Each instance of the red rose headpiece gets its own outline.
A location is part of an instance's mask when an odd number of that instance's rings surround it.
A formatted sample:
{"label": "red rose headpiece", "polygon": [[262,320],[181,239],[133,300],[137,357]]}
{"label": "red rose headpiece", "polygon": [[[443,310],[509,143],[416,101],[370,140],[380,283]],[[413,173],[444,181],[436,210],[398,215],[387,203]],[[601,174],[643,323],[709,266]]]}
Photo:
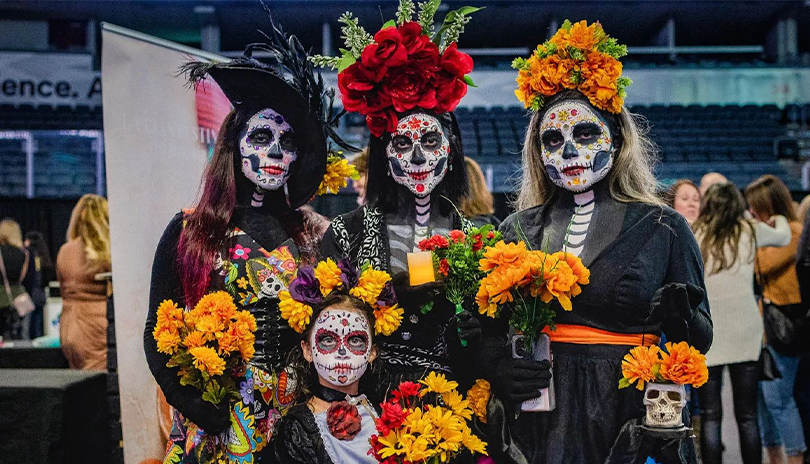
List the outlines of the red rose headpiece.
{"label": "red rose headpiece", "polygon": [[396,20],[388,21],[373,37],[364,30],[350,13],[345,14],[338,20],[345,25],[342,29],[347,48],[340,57],[315,56],[310,59],[318,65],[338,69],[338,85],[345,110],[359,113],[365,116],[367,125],[374,136],[395,132],[398,120],[397,114],[418,108],[440,114],[453,111],[467,91],[468,85],[474,85],[468,74],[473,70],[473,61],[470,56],[458,50],[456,42],[471,14],[480,8],[466,7],[448,13],[441,27],[434,34],[433,17],[439,5],[438,1],[422,3],[417,22],[412,21],[415,11],[413,1],[401,0]]}

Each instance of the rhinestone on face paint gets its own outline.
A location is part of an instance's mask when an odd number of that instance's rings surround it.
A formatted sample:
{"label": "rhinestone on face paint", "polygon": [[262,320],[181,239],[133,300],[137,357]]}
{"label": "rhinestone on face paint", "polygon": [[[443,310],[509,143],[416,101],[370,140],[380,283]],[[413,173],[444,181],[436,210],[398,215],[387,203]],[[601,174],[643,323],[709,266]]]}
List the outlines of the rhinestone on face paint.
{"label": "rhinestone on face paint", "polygon": [[275,120],[276,124],[283,124],[284,120],[284,118],[280,115],[276,115]]}
{"label": "rhinestone on face paint", "polygon": [[418,322],[419,318],[418,317],[416,314],[412,314],[411,316],[410,314],[409,321],[413,324],[419,323]]}
{"label": "rhinestone on face paint", "polygon": [[401,335],[402,339],[406,341],[410,340],[411,337],[411,333],[409,332],[402,332]]}

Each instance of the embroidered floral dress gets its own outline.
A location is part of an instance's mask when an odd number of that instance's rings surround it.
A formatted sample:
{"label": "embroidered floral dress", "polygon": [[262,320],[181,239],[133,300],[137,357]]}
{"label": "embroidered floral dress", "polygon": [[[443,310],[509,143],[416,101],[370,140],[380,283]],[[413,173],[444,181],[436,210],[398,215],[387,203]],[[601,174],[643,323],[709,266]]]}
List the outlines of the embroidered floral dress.
{"label": "embroidered floral dress", "polygon": [[[256,462],[274,434],[278,421],[291,405],[294,386],[281,366],[284,356],[297,338],[280,317],[277,294],[287,288],[297,271],[299,250],[291,237],[269,252],[244,231],[233,228],[229,248],[217,256],[209,291],[224,290],[231,294],[238,308],[250,311],[256,319],[257,327],[254,356],[249,363],[245,378],[239,385],[240,400],[231,408],[230,418],[231,426],[219,434],[207,434],[202,428],[186,418],[178,411],[174,410],[173,423],[164,463],[207,463],[211,462],[244,463]],[[217,456],[214,452],[223,442],[226,446],[224,455]]]}

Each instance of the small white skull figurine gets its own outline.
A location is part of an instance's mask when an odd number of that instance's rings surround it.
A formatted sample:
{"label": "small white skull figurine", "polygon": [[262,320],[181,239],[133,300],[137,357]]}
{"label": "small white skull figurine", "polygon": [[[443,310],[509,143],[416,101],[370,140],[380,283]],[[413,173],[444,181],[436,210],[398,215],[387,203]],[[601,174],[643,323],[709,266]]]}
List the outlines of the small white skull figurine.
{"label": "small white skull figurine", "polygon": [[649,427],[662,428],[677,428],[683,426],[682,411],[686,404],[685,387],[681,385],[650,383],[646,387],[644,402],[647,412],[644,420],[644,424]]}

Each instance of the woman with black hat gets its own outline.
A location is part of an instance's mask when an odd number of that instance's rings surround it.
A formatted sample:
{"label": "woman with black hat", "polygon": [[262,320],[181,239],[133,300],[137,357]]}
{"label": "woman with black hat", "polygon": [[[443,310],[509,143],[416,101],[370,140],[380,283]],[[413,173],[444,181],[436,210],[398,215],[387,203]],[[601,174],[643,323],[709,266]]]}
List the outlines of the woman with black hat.
{"label": "woman with black hat", "polygon": [[[298,262],[313,262],[323,230],[318,230],[318,215],[299,209],[318,192],[327,167],[327,135],[333,136],[330,109],[323,100],[327,93],[320,77],[316,77],[297,38],[289,38],[273,24],[268,44],[254,44],[247,47],[245,56],[225,63],[190,63],[183,68],[193,85],[204,85],[208,75],[217,83],[234,106],[222,124],[213,156],[202,179],[202,194],[195,208],[177,214],[168,225],[158,245],[153,266],[149,315],[143,337],[148,363],[169,404],[177,410],[167,459],[176,462],[205,462],[214,459],[200,443],[200,436],[217,436],[216,440],[243,440],[241,453],[257,453],[272,435],[276,423],[291,402],[286,390],[287,376],[281,368],[284,354],[298,339],[279,315],[278,295],[293,279]],[[192,308],[206,293],[223,289],[232,295],[239,308],[251,311],[257,322],[255,353],[247,368],[255,398],[246,400],[252,417],[243,436],[226,432],[231,422],[228,404],[216,406],[203,400],[199,391],[191,386],[182,386],[176,369],[165,367],[170,356],[159,353],[153,335],[159,304],[167,299]],[[251,52],[258,48],[272,52],[276,62],[270,66],[251,59]]]}
{"label": "woman with black hat", "polygon": [[[344,108],[364,115],[370,132],[366,205],[334,219],[323,239],[321,250],[323,257],[347,257],[357,265],[368,263],[393,275],[398,299],[405,312],[402,327],[395,335],[380,338],[380,358],[396,379],[416,380],[432,370],[457,377],[462,367],[455,355],[464,349],[458,339],[454,314],[436,283],[409,287],[407,253],[419,251],[417,244],[427,237],[461,228],[463,219],[453,209],[467,189],[460,133],[453,111],[466,93],[473,64],[472,57],[457,50],[458,28],[454,34],[433,35],[433,14],[422,5],[418,23],[413,19],[412,3],[401,2],[396,21],[389,21],[373,37],[362,29],[350,15],[341,19],[347,26],[351,42],[340,64],[325,57],[315,57],[321,64],[338,66],[347,62],[354,63],[339,72],[338,83]],[[470,323],[480,336],[480,329],[473,315],[465,312],[461,326]],[[459,13],[456,18],[465,24],[468,19]]]}

